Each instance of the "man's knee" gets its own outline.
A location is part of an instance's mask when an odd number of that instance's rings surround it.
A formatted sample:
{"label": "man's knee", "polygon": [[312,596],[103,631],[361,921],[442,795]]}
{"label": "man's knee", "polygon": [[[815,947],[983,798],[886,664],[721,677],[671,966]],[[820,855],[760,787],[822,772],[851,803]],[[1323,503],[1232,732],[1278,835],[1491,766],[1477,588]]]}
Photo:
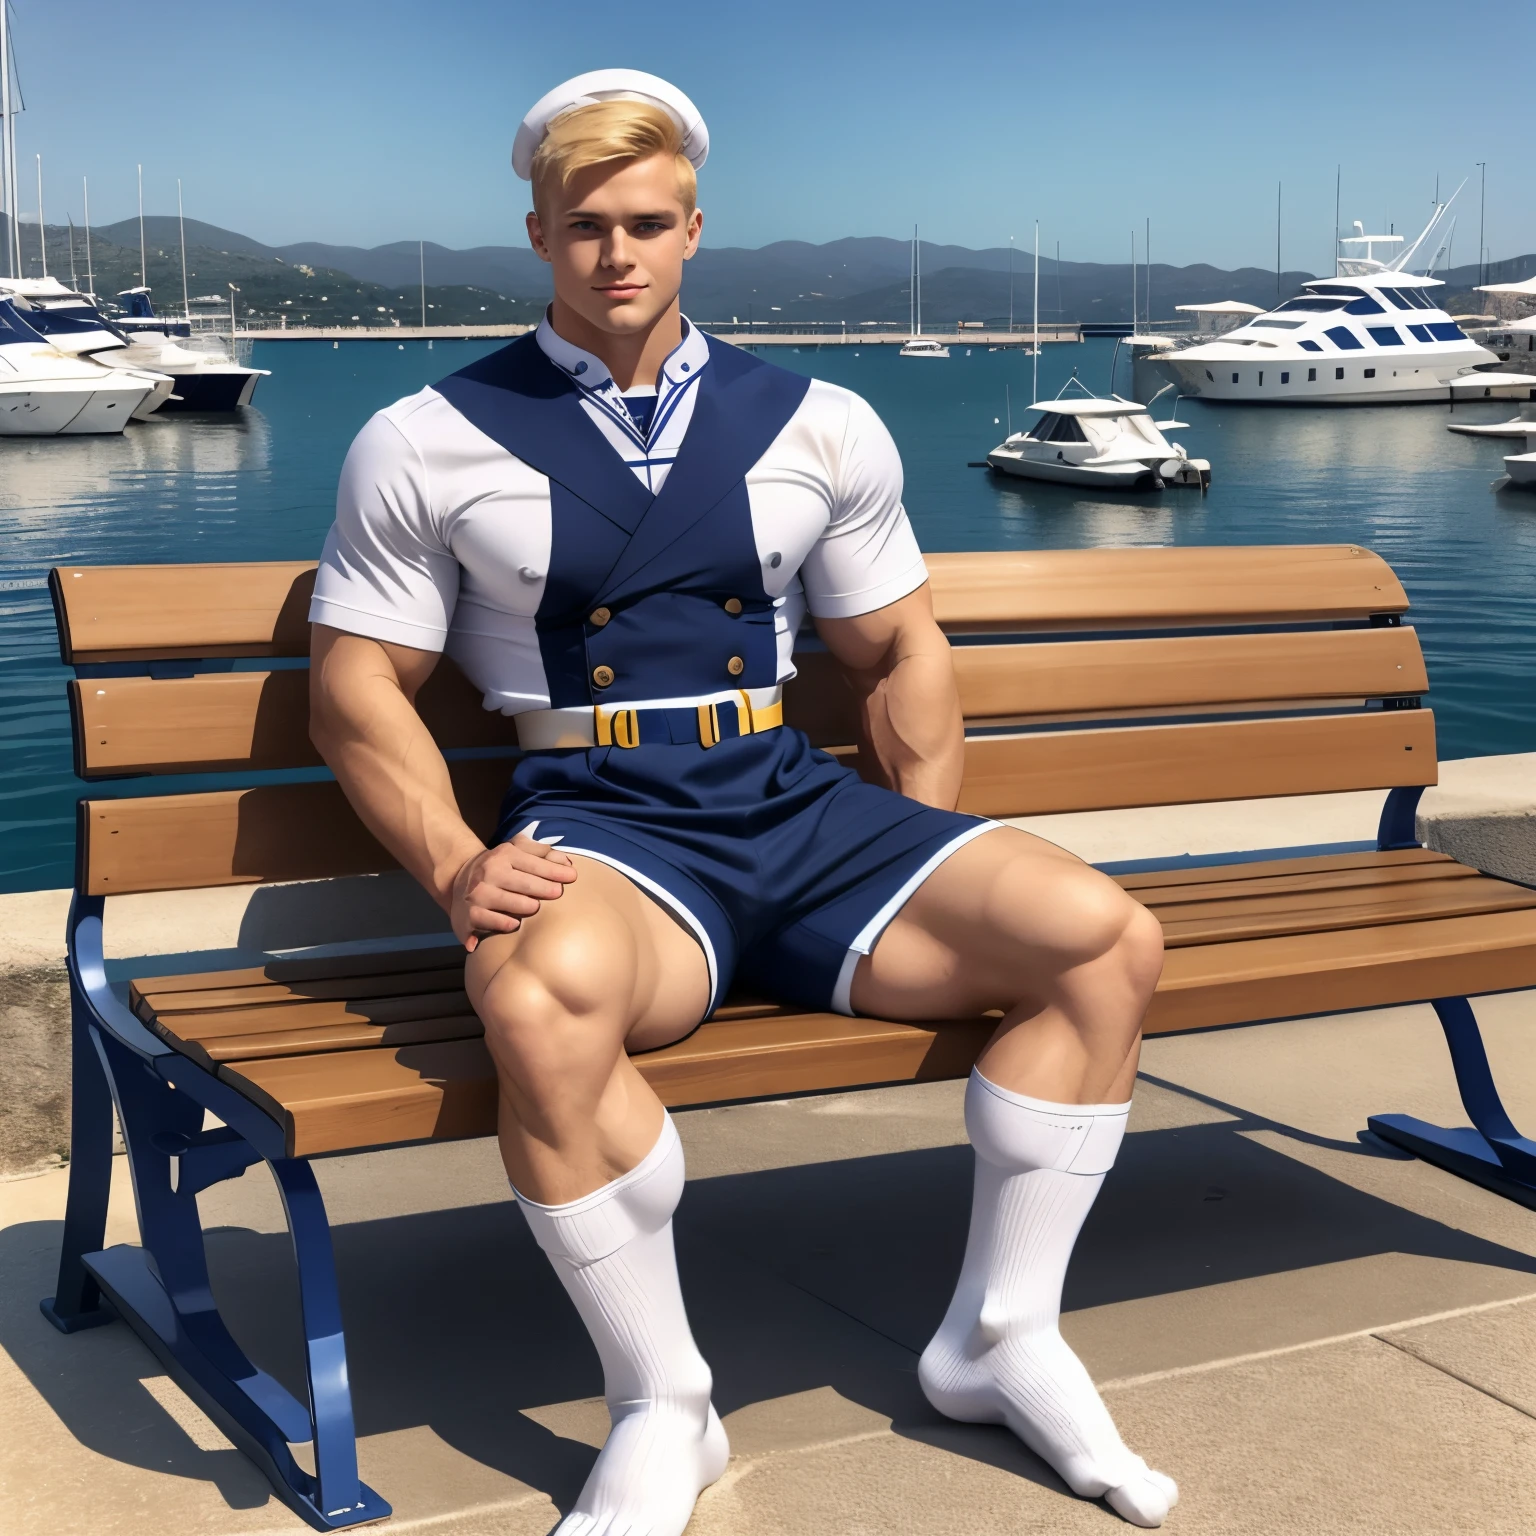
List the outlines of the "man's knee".
{"label": "man's knee", "polygon": [[542,1065],[556,1066],[566,1052],[625,1037],[636,980],[634,941],[621,924],[588,912],[581,921],[567,921],[564,914],[545,909],[515,933],[483,941],[469,960],[465,979],[471,1000],[485,1027],[487,1042],[499,1062],[535,1071]]}

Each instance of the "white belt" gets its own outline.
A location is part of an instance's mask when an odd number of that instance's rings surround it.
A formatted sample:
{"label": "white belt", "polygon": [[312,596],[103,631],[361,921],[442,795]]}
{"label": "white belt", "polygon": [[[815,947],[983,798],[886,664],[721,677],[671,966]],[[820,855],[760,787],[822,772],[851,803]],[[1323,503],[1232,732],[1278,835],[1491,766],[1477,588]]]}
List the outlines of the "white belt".
{"label": "white belt", "polygon": [[523,712],[516,716],[519,744],[529,750],[606,746],[633,747],[654,740],[671,742],[670,724],[665,735],[658,734],[663,723],[651,724],[645,717],[659,711],[693,710],[697,719],[700,744],[709,748],[721,740],[718,709],[723,705],[735,706],[738,736],[774,729],[782,725],[782,685],[762,688],[728,690],[702,696],[633,701],[618,704],[560,708]]}

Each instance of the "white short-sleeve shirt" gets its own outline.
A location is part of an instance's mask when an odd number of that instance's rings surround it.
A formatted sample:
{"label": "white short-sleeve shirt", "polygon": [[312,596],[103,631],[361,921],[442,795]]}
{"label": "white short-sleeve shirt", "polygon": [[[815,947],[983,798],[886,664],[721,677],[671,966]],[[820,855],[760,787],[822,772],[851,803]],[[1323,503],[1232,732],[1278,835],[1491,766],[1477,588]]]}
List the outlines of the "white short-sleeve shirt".
{"label": "white short-sleeve shirt", "polygon": [[[339,630],[453,657],[484,696],[485,707],[513,715],[550,704],[535,623],[552,552],[551,499],[548,479],[483,434],[431,387],[377,413],[357,435],[342,470],[335,521],[321,559],[309,618]],[[858,394],[814,379],[801,405],[745,478],[764,589],[778,603],[779,681],[794,676],[794,637],[805,615],[846,618],[884,607],[923,585],[927,572],[902,504],[903,475],[897,448],[874,410]],[[544,350],[570,374],[583,361],[583,392],[608,372],[594,356],[554,337],[560,351]],[[695,347],[704,348],[702,335],[688,328]],[[659,490],[654,462],[647,471]]]}

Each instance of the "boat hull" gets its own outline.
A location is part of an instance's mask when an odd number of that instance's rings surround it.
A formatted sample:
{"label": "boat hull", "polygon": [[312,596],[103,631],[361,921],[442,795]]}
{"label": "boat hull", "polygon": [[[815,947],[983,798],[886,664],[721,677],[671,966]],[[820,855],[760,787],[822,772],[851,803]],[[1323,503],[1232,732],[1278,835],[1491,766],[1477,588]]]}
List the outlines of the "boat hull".
{"label": "boat hull", "polygon": [[242,369],[214,370],[210,369],[174,374],[174,393],[177,398],[166,401],[164,409],[169,412],[226,413],[235,411],[249,404],[260,375],[259,371]]}
{"label": "boat hull", "polygon": [[21,387],[0,390],[0,436],[37,436],[115,434],[123,432],[134,412],[148,393],[148,385],[96,387],[73,385],[65,388]]}
{"label": "boat hull", "polygon": [[1536,452],[1507,456],[1504,460],[1505,467],[1512,484],[1528,488],[1536,489]]}
{"label": "boat hull", "polygon": [[[1404,403],[1446,403],[1480,399],[1513,400],[1536,399],[1536,384],[1496,380],[1480,385],[1477,374],[1464,375],[1427,369],[1379,370],[1377,378],[1340,381],[1337,390],[1328,386],[1335,381],[1306,381],[1307,361],[1266,361],[1262,370],[1246,360],[1243,364],[1184,360],[1176,356],[1138,359],[1137,370],[1148,370],[1161,381],[1174,383],[1181,396],[1199,398],[1210,402],[1279,405],[1374,405]],[[1231,383],[1231,373],[1239,373],[1239,382]],[[1283,384],[1281,374],[1291,375]]]}
{"label": "boat hull", "polygon": [[1159,489],[1163,484],[1152,468],[1144,464],[1136,464],[1095,467],[1072,464],[1064,461],[1036,460],[994,452],[988,455],[988,463],[993,470],[1016,477],[1056,483],[1119,489]]}

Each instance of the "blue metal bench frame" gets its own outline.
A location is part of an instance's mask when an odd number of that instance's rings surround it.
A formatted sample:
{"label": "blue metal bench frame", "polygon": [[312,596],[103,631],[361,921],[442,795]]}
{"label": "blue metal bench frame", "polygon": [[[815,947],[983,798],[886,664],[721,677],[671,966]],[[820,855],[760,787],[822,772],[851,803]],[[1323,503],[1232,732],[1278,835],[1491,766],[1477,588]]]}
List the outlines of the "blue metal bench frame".
{"label": "blue metal bench frame", "polygon": [[[329,1223],[309,1159],[287,1157],[283,1131],[265,1112],[146,1029],[111,988],[102,952],[104,898],[85,894],[78,880],[67,928],[72,1013],[72,1150],[67,1212],[56,1293],[41,1303],[43,1314],[66,1334],[123,1318],[155,1354],[176,1382],[265,1473],[279,1497],[318,1530],[331,1530],[386,1517],[391,1505],[359,1479],[344,1337]],[[265,1160],[282,1195],[296,1259],[308,1383],[307,1405],[250,1361],[225,1327],[212,1296],[196,1194]],[[1476,1021],[1466,997],[1431,999],[1446,1035],[1458,1087],[1473,1127],[1447,1130],[1403,1115],[1372,1116],[1369,1132],[1442,1168],[1536,1210],[1536,1144],[1518,1134],[1499,1098]],[[1390,790],[1374,843],[1346,843],[1100,866],[1111,873],[1418,846],[1414,819],[1422,788]],[[112,1112],[114,1108],[126,1143],[143,1245],[103,1248],[112,1159]],[[299,1465],[291,1446],[312,1444],[316,1473]],[[205,1109],[224,1122],[220,1129],[201,1130]]]}

